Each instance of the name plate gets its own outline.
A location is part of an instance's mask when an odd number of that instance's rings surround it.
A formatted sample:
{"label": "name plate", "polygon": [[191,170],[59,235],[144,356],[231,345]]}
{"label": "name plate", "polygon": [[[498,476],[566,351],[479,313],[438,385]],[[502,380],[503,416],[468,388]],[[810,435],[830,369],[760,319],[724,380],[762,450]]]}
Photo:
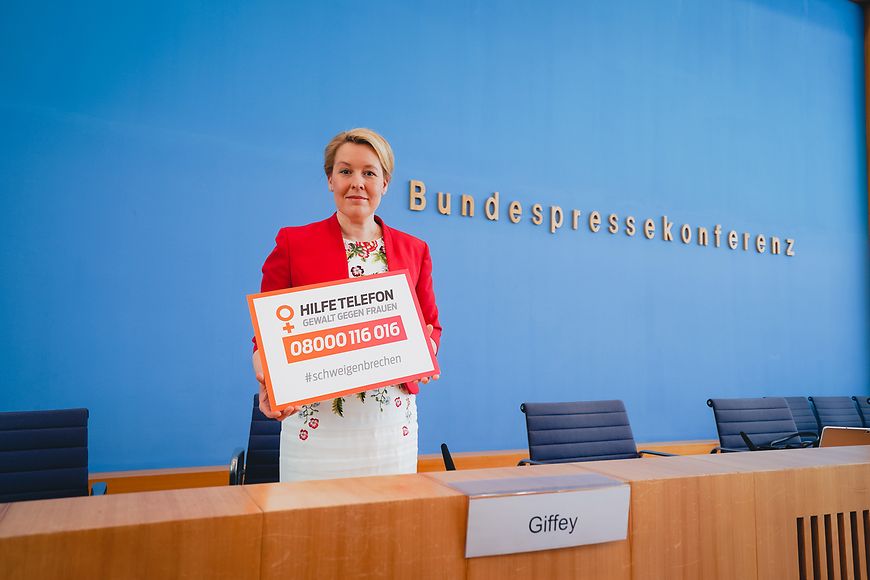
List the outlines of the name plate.
{"label": "name plate", "polygon": [[385,386],[403,383],[439,373],[437,361],[426,333],[424,320],[406,270],[247,296],[272,410],[293,405],[306,404]]}
{"label": "name plate", "polygon": [[595,474],[571,475],[503,480],[459,482],[449,486],[469,495],[469,506],[465,554],[466,558],[555,549],[627,539],[630,489],[628,484]]}

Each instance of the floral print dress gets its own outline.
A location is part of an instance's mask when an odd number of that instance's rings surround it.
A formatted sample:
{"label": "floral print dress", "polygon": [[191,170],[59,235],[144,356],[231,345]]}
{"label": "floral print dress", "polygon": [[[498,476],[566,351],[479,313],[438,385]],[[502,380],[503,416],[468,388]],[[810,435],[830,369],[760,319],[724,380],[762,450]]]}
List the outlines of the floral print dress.
{"label": "floral print dress", "polygon": [[[390,386],[303,406],[300,411],[282,422],[280,460],[280,481],[294,481],[410,473],[416,472],[417,456],[417,420],[416,397],[400,386]],[[368,242],[344,241],[347,256],[349,277],[358,277],[387,272],[388,266],[383,239]]]}

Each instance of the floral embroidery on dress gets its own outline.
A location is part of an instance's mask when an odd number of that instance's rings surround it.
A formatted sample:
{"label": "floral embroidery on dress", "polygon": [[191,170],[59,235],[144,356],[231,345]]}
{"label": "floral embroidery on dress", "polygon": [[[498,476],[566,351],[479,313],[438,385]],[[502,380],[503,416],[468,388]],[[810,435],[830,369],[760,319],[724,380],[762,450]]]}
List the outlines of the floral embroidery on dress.
{"label": "floral embroidery on dress", "polygon": [[299,439],[303,441],[307,440],[309,436],[309,431],[303,427],[309,427],[312,429],[316,429],[319,425],[319,419],[315,418],[314,415],[319,412],[319,408],[320,402],[307,405],[303,405],[299,410],[298,415],[302,422],[303,426],[300,430],[299,435]]}
{"label": "floral embroidery on dress", "polygon": [[387,388],[379,388],[369,392],[371,398],[378,402],[381,412],[383,412],[385,405],[388,405],[389,401],[389,397]]}
{"label": "floral embroidery on dress", "polygon": [[377,251],[373,256],[373,261],[383,263],[386,267],[387,259],[384,246],[382,244]]}
{"label": "floral embroidery on dress", "polygon": [[[410,397],[405,396],[405,416],[406,420],[409,424],[412,423],[413,415],[411,408],[411,402]],[[403,436],[407,436],[409,434],[409,430],[407,426],[403,426],[402,429]],[[397,397],[397,401],[399,400]]]}
{"label": "floral embroidery on dress", "polygon": [[378,241],[373,241],[369,242],[348,242],[346,252],[348,260],[356,256],[358,256],[364,263],[374,252],[376,255],[376,260],[385,262],[385,255],[383,251],[383,246],[379,246]]}

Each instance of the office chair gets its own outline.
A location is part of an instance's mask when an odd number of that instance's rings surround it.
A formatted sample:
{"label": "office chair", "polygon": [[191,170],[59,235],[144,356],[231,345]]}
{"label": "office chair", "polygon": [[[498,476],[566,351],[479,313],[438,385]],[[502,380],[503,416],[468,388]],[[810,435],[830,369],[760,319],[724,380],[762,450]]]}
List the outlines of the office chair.
{"label": "office chair", "polygon": [[862,417],[864,427],[870,428],[870,397],[865,395],[861,396],[853,396],[852,398],[856,403],[858,407],[860,413]]}
{"label": "office chair", "polygon": [[279,463],[281,422],[267,417],[260,412],[258,395],[254,395],[250,431],[247,449],[247,455],[244,448],[239,448],[234,451],[230,463],[229,484],[234,485],[263,483],[273,483],[279,481]]}
{"label": "office chair", "polygon": [[84,496],[88,496],[88,409],[74,409],[0,413],[0,502],[4,502]]}
{"label": "office chair", "polygon": [[863,422],[856,402],[853,398],[846,396],[826,396],[822,397],[809,397],[808,399],[812,402],[817,420],[819,433],[826,426],[863,427]]}
{"label": "office chair", "polygon": [[798,430],[786,400],[780,397],[759,398],[707,399],[707,405],[713,409],[720,445],[710,452],[727,452],[752,451],[811,447],[818,439],[818,435],[813,432]]}
{"label": "office chair", "polygon": [[674,454],[646,450],[638,451],[623,402],[619,400],[552,403],[523,403],[519,409],[525,414],[530,457],[520,461],[518,465],[577,462],[599,460],[637,458],[644,454],[670,456]]}
{"label": "office chair", "polygon": [[818,423],[809,400],[805,397],[784,397],[791,412],[796,425],[797,430],[801,432],[812,433],[812,436],[802,437],[802,440],[813,440],[818,441],[819,435]]}

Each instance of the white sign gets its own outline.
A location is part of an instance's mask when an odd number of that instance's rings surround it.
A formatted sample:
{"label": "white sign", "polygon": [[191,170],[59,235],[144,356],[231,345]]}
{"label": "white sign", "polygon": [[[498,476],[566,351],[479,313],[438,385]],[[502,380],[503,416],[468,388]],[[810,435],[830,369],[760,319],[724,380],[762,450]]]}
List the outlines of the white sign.
{"label": "white sign", "polygon": [[402,383],[439,373],[433,350],[424,329],[424,323],[415,294],[411,288],[407,272],[403,271],[289,289],[247,296],[255,330],[271,405],[275,409],[333,398],[379,387]]}
{"label": "white sign", "polygon": [[608,486],[569,491],[486,497],[471,497],[469,501],[468,524],[466,542],[466,557],[474,557],[544,550],[621,540],[627,538],[630,489],[626,483]]}

